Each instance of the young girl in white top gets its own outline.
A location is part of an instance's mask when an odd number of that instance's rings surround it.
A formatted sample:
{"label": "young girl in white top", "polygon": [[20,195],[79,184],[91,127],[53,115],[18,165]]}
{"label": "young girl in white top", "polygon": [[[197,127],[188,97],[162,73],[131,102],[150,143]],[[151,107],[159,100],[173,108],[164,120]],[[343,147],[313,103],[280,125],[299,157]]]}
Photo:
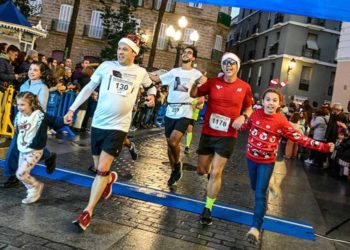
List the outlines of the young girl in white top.
{"label": "young girl in white top", "polygon": [[38,139],[38,132],[44,119],[44,114],[38,100],[37,96],[29,92],[21,92],[16,96],[18,111],[19,111],[15,119],[15,129],[18,135],[17,140],[17,146],[20,153],[16,175],[19,180],[27,187],[27,197],[21,201],[24,204],[28,204],[36,202],[40,198],[44,184],[38,181],[29,174],[32,169],[40,159],[43,153],[43,149],[37,149],[34,142]]}

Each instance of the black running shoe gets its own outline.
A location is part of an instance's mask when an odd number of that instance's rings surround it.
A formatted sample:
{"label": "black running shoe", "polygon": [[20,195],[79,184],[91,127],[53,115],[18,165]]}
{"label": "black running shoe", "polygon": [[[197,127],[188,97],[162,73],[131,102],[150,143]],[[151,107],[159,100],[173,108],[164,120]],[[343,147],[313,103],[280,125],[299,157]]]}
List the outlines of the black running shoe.
{"label": "black running shoe", "polygon": [[189,147],[185,147],[184,153],[187,154],[189,154],[190,150]]}
{"label": "black running shoe", "polygon": [[176,175],[174,173],[176,172],[174,171],[173,170],[168,181],[168,185],[171,186],[175,184],[176,182],[174,175]]}
{"label": "black running shoe", "polygon": [[97,169],[93,166],[95,165],[90,165],[88,169],[91,173],[96,174],[97,173]]}
{"label": "black running shoe", "polygon": [[183,175],[183,173],[182,169],[183,165],[181,161],[176,165],[174,172],[174,178],[176,182],[180,181]]}
{"label": "black running shoe", "polygon": [[200,224],[207,226],[208,225],[212,225],[212,220],[211,213],[210,209],[206,208],[205,207],[201,215],[200,220]]}
{"label": "black running shoe", "polygon": [[129,150],[131,157],[134,161],[137,160],[138,156],[138,153],[134,143],[132,141],[131,143],[131,148]]}
{"label": "black running shoe", "polygon": [[56,157],[57,157],[56,153],[52,152],[51,153],[51,154],[49,158],[45,160],[46,170],[46,171],[48,174],[52,174],[54,171],[56,167]]}

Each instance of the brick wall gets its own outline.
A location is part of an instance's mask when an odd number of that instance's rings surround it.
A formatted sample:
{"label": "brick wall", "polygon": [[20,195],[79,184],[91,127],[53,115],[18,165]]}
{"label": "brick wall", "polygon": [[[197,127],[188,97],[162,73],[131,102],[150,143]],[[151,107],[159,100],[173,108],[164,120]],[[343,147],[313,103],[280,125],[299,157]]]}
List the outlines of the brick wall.
{"label": "brick wall", "polygon": [[[226,42],[226,36],[229,29],[217,23],[217,18],[219,7],[217,6],[204,5],[202,9],[193,8],[188,6],[188,3],[177,2],[175,12],[171,13],[164,13],[163,23],[176,25],[178,18],[183,15],[187,17],[188,21],[188,28],[192,28],[198,31],[200,36],[199,40],[196,44],[199,53],[198,64],[198,68],[210,72],[217,67],[211,63],[211,55],[215,42],[216,35],[221,35],[223,38],[223,49]],[[99,57],[101,49],[106,46],[106,42],[98,39],[89,38],[83,36],[84,25],[89,25],[92,11],[104,8],[102,4],[96,0],[85,0],[81,2],[81,7],[78,14],[77,24],[77,28],[75,32],[71,57],[75,63],[79,62],[83,56],[92,56]],[[51,57],[53,50],[60,50],[64,51],[66,33],[55,32],[51,31],[51,27],[52,19],[58,19],[61,4],[65,4],[74,5],[74,0],[43,0],[41,20],[44,28],[47,27],[49,33],[47,39],[39,39],[37,42],[37,49],[49,57]],[[144,7],[139,7],[135,13],[135,17],[141,19],[141,29],[152,38],[153,30],[158,17],[158,11],[152,10],[152,0],[144,0]],[[165,51],[157,50],[154,67],[169,69],[173,67],[175,60],[175,50]],[[144,56],[143,64],[147,66],[148,60],[148,52]],[[117,4],[113,4],[113,8],[118,8]]]}

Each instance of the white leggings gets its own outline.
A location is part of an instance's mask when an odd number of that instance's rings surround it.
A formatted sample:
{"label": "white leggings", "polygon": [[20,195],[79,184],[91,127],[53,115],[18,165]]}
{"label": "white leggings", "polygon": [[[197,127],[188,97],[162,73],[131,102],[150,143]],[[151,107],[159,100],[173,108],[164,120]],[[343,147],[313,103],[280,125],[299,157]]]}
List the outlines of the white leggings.
{"label": "white leggings", "polygon": [[40,159],[43,153],[43,150],[34,150],[28,153],[24,153],[20,152],[19,156],[18,167],[16,174],[17,178],[25,185],[27,189],[30,189],[35,187],[38,185],[38,181],[33,177],[29,174],[32,169]]}

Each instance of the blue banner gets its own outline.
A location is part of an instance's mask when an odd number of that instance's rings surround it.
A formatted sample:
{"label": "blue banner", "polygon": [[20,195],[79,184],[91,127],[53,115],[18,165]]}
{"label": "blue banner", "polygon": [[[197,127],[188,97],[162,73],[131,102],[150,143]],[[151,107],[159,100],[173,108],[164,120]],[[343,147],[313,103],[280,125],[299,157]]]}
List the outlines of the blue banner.
{"label": "blue banner", "polygon": [[277,12],[298,15],[306,16],[324,19],[330,19],[340,21],[350,21],[350,2],[347,0],[294,0],[292,1],[278,0],[214,0],[176,0],[182,2],[189,2],[206,4],[215,5],[236,7],[241,8],[253,9],[265,11]]}

